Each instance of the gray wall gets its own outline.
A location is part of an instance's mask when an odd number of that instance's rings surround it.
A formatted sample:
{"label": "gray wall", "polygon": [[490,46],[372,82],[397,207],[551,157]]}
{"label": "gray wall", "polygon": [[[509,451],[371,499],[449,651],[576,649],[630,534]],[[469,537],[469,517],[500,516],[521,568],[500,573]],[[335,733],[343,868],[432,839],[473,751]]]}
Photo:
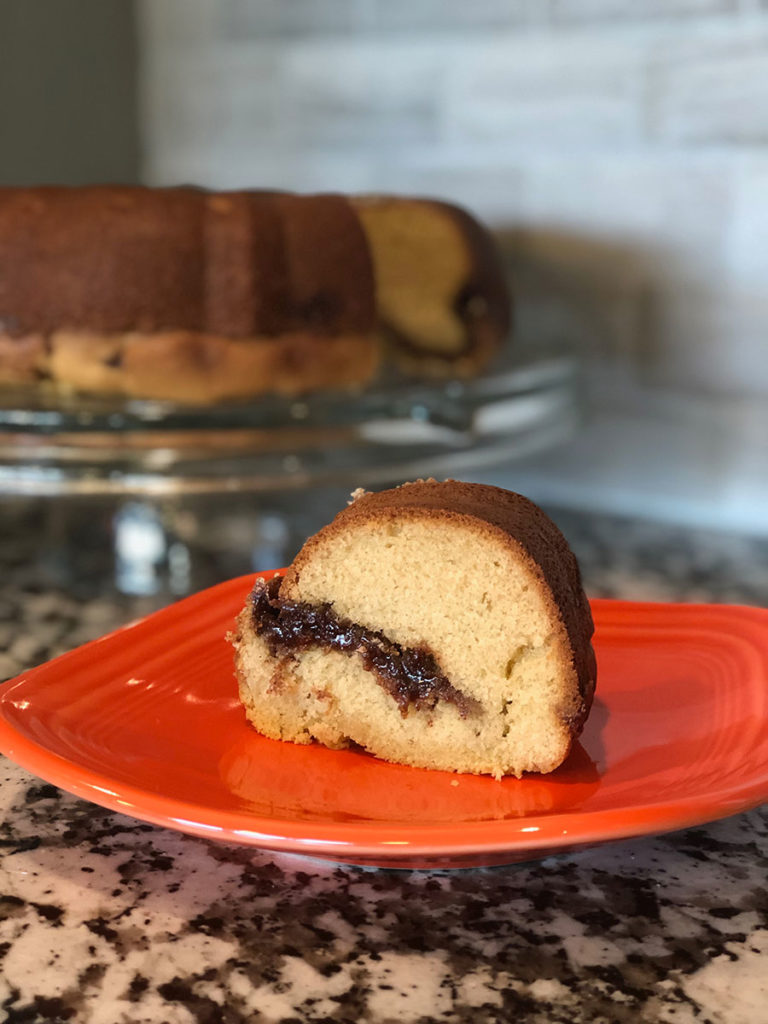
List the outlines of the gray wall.
{"label": "gray wall", "polygon": [[548,307],[553,284],[585,322],[585,340],[600,356],[621,359],[638,379],[698,391],[768,394],[768,302],[764,290],[768,272],[768,17],[756,4],[725,0],[576,0],[572,2],[507,0],[358,1],[148,0],[144,5],[146,174],[153,181],[193,180],[220,186],[279,184],[286,187],[426,192],[457,199],[481,213],[505,236],[539,332],[564,329]]}
{"label": "gray wall", "polygon": [[67,184],[138,180],[140,165],[139,135],[136,94],[137,54],[134,4],[125,0],[2,0],[0,7],[0,184],[62,183]]}
{"label": "gray wall", "polygon": [[768,529],[762,510],[768,500],[768,87],[768,2],[747,0],[263,0],[143,0],[140,7],[145,174],[151,182],[195,181],[216,186],[273,185],[291,188],[424,192],[463,202],[486,218],[500,235],[515,275],[520,329],[530,339],[570,338],[588,357],[595,417],[575,448],[529,464],[523,484],[553,499]]}

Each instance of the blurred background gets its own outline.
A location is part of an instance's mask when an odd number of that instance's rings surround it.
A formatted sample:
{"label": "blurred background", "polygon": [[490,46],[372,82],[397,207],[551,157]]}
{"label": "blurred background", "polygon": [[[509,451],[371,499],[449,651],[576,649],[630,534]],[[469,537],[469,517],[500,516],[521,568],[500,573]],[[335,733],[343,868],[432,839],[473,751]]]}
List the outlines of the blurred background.
{"label": "blurred background", "polygon": [[503,252],[516,296],[516,337],[543,348],[563,344],[580,355],[588,414],[580,428],[547,450],[462,472],[463,476],[513,487],[550,506],[653,518],[698,527],[768,534],[768,298],[768,5],[758,0],[413,0],[135,0],[70,0],[66,3],[6,1],[0,8],[0,180],[3,184],[121,182],[426,194],[462,203],[491,225]]}

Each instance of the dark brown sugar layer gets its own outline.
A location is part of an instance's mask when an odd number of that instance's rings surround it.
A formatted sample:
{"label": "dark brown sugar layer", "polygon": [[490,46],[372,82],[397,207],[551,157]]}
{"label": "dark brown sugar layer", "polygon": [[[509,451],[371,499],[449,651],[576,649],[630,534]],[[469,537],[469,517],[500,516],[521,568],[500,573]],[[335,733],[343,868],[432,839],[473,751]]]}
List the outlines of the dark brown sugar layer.
{"label": "dark brown sugar layer", "polygon": [[370,629],[335,615],[330,604],[315,605],[281,599],[279,594],[282,577],[277,576],[266,582],[257,580],[251,598],[251,617],[256,634],[265,638],[274,656],[288,656],[316,647],[361,657],[365,668],[373,673],[379,683],[393,698],[404,716],[412,706],[418,711],[434,708],[440,700],[454,704],[463,718],[472,711],[475,702],[455,688],[442,672],[433,653],[425,647],[404,647],[387,638],[382,632]]}

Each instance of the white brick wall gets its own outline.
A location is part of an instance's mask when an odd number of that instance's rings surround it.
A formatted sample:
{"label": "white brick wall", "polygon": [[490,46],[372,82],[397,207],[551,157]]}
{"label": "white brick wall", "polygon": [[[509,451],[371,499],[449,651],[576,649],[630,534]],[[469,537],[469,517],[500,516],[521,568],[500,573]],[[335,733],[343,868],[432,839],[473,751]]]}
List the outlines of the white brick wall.
{"label": "white brick wall", "polygon": [[[532,337],[569,336],[587,352],[602,375],[607,366],[624,388],[651,389],[668,409],[676,396],[715,395],[725,403],[768,396],[768,1],[743,0],[326,0],[145,0],[141,9],[146,179],[156,183],[191,181],[222,187],[274,185],[298,189],[384,190],[435,194],[464,203],[487,219],[498,232],[516,276],[520,329]],[[759,448],[752,419],[749,433],[736,443]],[[738,465],[755,465],[740,452]],[[598,406],[606,389],[595,387]]]}
{"label": "white brick wall", "polygon": [[662,40],[658,50],[651,56],[649,69],[652,94],[649,105],[649,133],[652,138],[678,145],[727,144],[754,144],[759,146],[768,143],[768,24],[762,19],[745,18],[742,23],[724,26],[708,24],[698,31]]}

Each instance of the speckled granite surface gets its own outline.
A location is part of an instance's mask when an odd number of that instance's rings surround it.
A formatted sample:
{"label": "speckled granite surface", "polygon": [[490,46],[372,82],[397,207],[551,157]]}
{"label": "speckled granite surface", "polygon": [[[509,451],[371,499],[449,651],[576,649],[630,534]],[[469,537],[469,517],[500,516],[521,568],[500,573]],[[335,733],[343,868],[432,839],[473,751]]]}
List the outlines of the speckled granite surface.
{"label": "speckled granite surface", "polygon": [[[755,1024],[768,1018],[768,811],[764,808],[704,827],[509,867],[456,871],[392,871],[338,866],[208,842],[137,822],[69,796],[0,758],[0,1020],[15,1024],[39,1021],[72,1021],[98,1024],[282,1022],[495,1021],[699,1024]],[[610,519],[555,513],[581,559],[588,590],[594,595],[727,601],[768,605],[768,543]],[[145,610],[145,602],[113,598],[77,599],[49,587],[32,564],[34,537],[0,532],[0,678],[100,634]]]}

